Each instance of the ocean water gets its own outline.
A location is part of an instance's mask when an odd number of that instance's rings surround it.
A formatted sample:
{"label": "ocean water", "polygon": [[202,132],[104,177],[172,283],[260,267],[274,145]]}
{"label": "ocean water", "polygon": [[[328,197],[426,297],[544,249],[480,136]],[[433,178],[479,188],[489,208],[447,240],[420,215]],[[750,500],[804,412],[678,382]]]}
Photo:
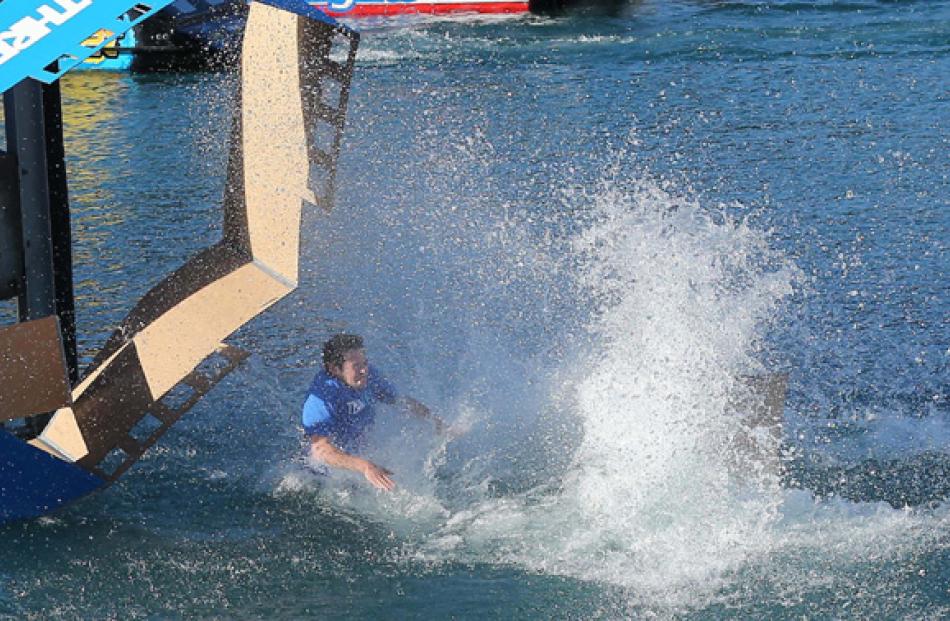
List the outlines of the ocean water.
{"label": "ocean water", "polygon": [[[739,2],[643,0],[608,16],[364,20],[333,213],[305,213],[300,288],[231,339],[252,353],[118,483],[46,518],[0,528],[0,618],[433,618],[602,619],[835,618],[936,619],[950,617],[950,254],[950,2]],[[227,75],[138,76],[84,73],[63,78],[81,355],[87,363],[134,301],[190,254],[218,239],[233,80]],[[372,434],[368,457],[394,470],[398,490],[386,496],[343,474],[319,481],[305,467],[297,416],[324,338],[340,328],[364,334],[371,359],[401,387],[466,432],[451,441],[434,437],[427,425],[384,410]],[[741,376],[788,373],[780,473],[752,460],[737,471],[730,441],[742,424],[726,405]]]}

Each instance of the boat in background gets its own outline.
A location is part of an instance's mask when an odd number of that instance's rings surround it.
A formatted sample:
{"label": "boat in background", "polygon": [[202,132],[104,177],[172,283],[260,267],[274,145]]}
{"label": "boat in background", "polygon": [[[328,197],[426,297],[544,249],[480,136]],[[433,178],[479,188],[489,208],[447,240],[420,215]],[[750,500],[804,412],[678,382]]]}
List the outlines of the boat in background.
{"label": "boat in background", "polygon": [[530,9],[528,0],[357,0],[349,6],[343,2],[316,2],[310,4],[336,18],[403,15],[408,14],[422,14],[445,15],[456,13],[511,14],[527,13]]}
{"label": "boat in background", "polygon": [[[149,19],[135,26],[93,55],[77,68],[142,72],[189,70],[212,68],[233,59],[239,50],[241,37],[249,6],[245,0],[176,0]],[[112,32],[100,30],[82,44],[88,47],[95,47]],[[140,5],[121,18],[131,22],[147,5]]]}
{"label": "boat in background", "polygon": [[615,12],[632,0],[332,0],[321,0],[310,4],[336,18],[417,14],[449,15],[459,13],[498,14],[518,14],[522,13],[547,14],[557,14],[576,9]]}
{"label": "boat in background", "polygon": [[[248,7],[246,0],[176,0],[149,19],[135,26],[94,54],[77,68],[142,72],[195,70],[225,66],[235,55],[240,46],[240,38]],[[310,5],[337,19],[418,14],[438,15],[469,14],[556,14],[576,9],[616,11],[631,0],[321,0]],[[88,47],[95,47],[114,33],[100,30],[83,43]],[[121,18],[130,22],[149,8],[143,3]]]}

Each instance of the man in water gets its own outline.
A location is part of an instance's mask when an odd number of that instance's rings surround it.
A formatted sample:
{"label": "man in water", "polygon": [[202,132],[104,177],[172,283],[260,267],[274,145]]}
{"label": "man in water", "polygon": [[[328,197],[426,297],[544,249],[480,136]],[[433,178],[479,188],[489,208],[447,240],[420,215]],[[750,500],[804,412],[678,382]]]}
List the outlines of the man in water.
{"label": "man in water", "polygon": [[303,407],[302,420],[305,434],[308,438],[310,456],[332,467],[345,469],[360,473],[374,486],[380,490],[391,491],[395,486],[390,471],[356,455],[363,446],[365,432],[375,420],[374,402],[379,401],[397,406],[419,417],[432,420],[438,433],[442,433],[445,428],[443,421],[431,413],[425,405],[410,397],[398,395],[393,385],[368,364],[361,336],[348,334],[336,334],[324,344],[322,353],[323,369],[314,378]]}

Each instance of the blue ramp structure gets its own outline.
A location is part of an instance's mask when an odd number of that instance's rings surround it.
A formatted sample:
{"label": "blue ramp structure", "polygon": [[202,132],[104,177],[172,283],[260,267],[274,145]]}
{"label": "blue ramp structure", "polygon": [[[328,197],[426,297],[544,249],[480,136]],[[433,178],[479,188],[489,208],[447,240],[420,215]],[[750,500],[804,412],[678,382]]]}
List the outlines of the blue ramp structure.
{"label": "blue ramp structure", "polygon": [[[240,85],[233,117],[221,241],[192,257],[147,293],[131,310],[81,377],[76,362],[71,245],[58,86],[45,53],[32,67],[22,63],[20,78],[3,77],[12,87],[4,94],[8,152],[0,155],[0,299],[17,298],[20,322],[0,329],[0,523],[39,516],[116,480],[216,383],[245,359],[248,353],[223,342],[235,330],[292,291],[297,285],[301,213],[306,204],[330,211],[350,85],[359,35],[299,0],[261,0],[249,4],[239,58]],[[53,0],[62,9],[79,6],[88,0]],[[61,55],[74,52],[71,32]]]}
{"label": "blue ramp structure", "polygon": [[[47,83],[53,82],[69,70],[114,41],[122,33],[155,14],[173,0],[150,0],[148,4],[120,0],[18,0],[0,3],[0,91],[5,91],[25,78],[30,78]],[[107,32],[94,46],[82,45],[96,32]],[[134,9],[131,17],[128,12]]]}
{"label": "blue ramp structure", "polygon": [[15,520],[35,517],[51,511],[72,500],[105,485],[106,481],[69,462],[32,447],[6,431],[0,430],[0,523]]}
{"label": "blue ramp structure", "polygon": [[[136,72],[186,71],[229,66],[240,51],[241,41],[249,6],[246,0],[174,0],[160,11],[143,22],[138,22],[124,34],[104,46],[100,45],[101,37],[110,31],[100,31],[85,41],[84,45],[99,49],[76,68],[87,70],[120,70]],[[142,9],[134,7],[122,18],[129,21],[135,20]]]}

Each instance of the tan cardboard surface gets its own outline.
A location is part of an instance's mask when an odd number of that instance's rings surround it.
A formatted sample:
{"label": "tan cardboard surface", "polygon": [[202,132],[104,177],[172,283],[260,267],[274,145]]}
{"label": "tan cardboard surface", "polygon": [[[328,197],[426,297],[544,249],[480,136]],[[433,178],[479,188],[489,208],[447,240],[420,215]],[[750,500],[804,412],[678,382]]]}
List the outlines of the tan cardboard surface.
{"label": "tan cardboard surface", "polygon": [[263,262],[291,283],[297,282],[300,219],[303,201],[315,202],[316,198],[309,188],[309,162],[298,63],[287,60],[298,58],[298,17],[266,5],[252,3],[246,28],[242,60],[242,116],[245,195],[251,250],[256,260]]}
{"label": "tan cardboard surface", "polygon": [[220,342],[238,328],[293,289],[275,280],[254,264],[248,264],[216,281],[187,298],[142,330],[134,339],[144,373],[154,400],[158,399],[190,372],[206,357],[214,351]]}

